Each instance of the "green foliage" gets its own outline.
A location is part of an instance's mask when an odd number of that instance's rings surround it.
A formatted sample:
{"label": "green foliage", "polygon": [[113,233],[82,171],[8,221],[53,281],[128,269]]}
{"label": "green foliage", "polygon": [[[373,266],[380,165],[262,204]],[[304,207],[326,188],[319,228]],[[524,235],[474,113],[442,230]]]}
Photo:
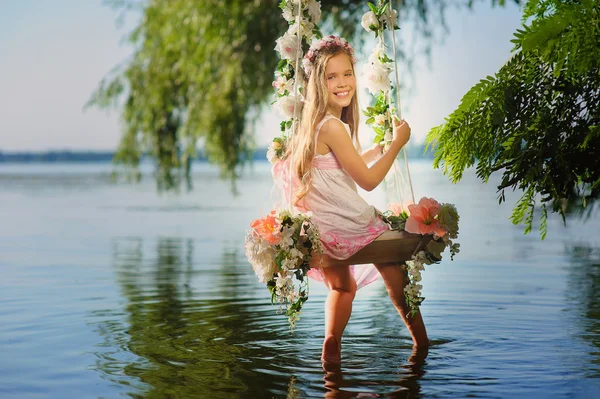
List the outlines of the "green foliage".
{"label": "green foliage", "polygon": [[390,210],[383,212],[383,219],[389,226],[390,230],[395,230],[400,231],[405,229],[406,221],[408,218],[408,214],[404,211],[398,215],[394,215]]}
{"label": "green foliage", "polygon": [[[121,11],[121,17],[128,11],[139,12],[139,25],[125,37],[135,50],[131,58],[111,71],[100,83],[87,105],[103,108],[116,107],[122,111],[123,133],[114,162],[131,169],[136,180],[140,177],[137,168],[144,154],[155,160],[158,189],[178,189],[184,180],[191,189],[190,170],[197,148],[201,148],[210,161],[220,166],[223,177],[235,179],[237,166],[250,158],[256,121],[262,107],[271,98],[273,74],[279,60],[274,48],[276,39],[288,28],[280,13],[279,0],[168,0],[104,0],[107,4]],[[364,38],[359,21],[368,8],[364,0],[321,0],[325,26],[360,46]],[[400,24],[412,20],[416,38],[424,38],[428,49],[436,29],[444,26],[445,1],[436,0],[403,1]],[[432,14],[439,20],[432,23]],[[470,0],[460,0],[467,6]]]}
{"label": "green foliage", "polygon": [[493,172],[503,173],[498,189],[500,203],[505,200],[504,189],[521,189],[525,193],[517,203],[510,220],[514,223],[525,223],[525,233],[531,232],[536,202],[542,204],[540,231],[543,240],[547,232],[547,205],[564,217],[569,208],[584,208],[600,196],[600,137],[598,133],[600,124],[600,16],[600,6],[594,1],[532,0],[524,7],[524,19],[533,18],[531,22],[515,33],[515,53],[495,75],[482,80],[466,93],[457,109],[446,119],[445,123],[432,129],[427,136],[427,145],[435,147],[434,167],[441,167],[454,183],[460,180],[465,169],[476,164],[477,176],[487,182]]}

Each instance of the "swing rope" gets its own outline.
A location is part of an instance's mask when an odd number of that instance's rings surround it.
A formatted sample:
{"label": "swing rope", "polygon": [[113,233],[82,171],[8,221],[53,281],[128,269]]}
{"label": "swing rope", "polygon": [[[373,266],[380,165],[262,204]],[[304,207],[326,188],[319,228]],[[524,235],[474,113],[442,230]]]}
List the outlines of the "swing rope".
{"label": "swing rope", "polygon": [[295,133],[298,113],[298,104],[299,100],[298,91],[298,81],[301,73],[300,63],[300,59],[302,52],[302,45],[301,26],[302,2],[298,0],[298,10],[296,19],[297,29],[297,41],[296,60],[294,78],[294,113],[292,123],[292,128],[287,141],[291,143],[291,149],[289,158],[289,210],[292,215],[294,207],[293,203],[293,170],[294,148],[294,142],[293,137]]}
{"label": "swing rope", "polygon": [[[397,112],[400,119],[402,119],[401,109],[399,76],[398,71],[397,54],[395,36],[395,30],[393,25],[391,31],[393,50],[394,68],[395,72],[396,90],[396,97]],[[403,150],[410,189],[413,204],[416,203],[415,200],[413,186],[409,168],[406,147],[403,147]],[[393,16],[393,4],[392,0],[389,0],[389,4],[390,20]],[[400,14],[400,10],[401,0],[398,0],[398,16],[397,20],[399,26]],[[395,176],[396,177],[398,173],[397,160],[394,160],[394,164]],[[399,191],[399,186],[398,188],[397,177],[396,182],[398,193]]]}

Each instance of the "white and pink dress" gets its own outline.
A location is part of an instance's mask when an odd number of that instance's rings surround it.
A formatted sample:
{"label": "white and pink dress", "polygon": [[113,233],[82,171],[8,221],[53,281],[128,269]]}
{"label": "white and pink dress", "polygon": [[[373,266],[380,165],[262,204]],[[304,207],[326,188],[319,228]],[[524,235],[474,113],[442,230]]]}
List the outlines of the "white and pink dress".
{"label": "white and pink dress", "polygon": [[[375,207],[369,204],[358,194],[356,184],[349,174],[345,171],[332,151],[324,155],[315,154],[312,165],[312,185],[303,201],[306,210],[311,211],[313,220],[317,225],[320,232],[324,253],[334,259],[347,259],[366,246],[388,229],[387,225],[381,218]],[[371,264],[349,266],[359,288],[364,286],[376,280],[379,276],[377,269]],[[288,162],[280,162],[273,167],[274,178],[282,177],[284,190],[288,188]],[[320,281],[324,280],[322,270],[313,268],[309,272],[309,276]],[[336,117],[328,113],[317,126],[315,133],[315,143],[322,125],[328,120]],[[349,125],[342,121],[349,135],[350,131]]]}

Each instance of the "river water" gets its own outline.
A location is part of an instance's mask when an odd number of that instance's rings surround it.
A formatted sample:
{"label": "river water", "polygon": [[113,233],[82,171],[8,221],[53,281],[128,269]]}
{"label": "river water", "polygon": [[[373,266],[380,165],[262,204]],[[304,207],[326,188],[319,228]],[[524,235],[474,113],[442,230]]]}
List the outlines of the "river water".
{"label": "river water", "polygon": [[[599,398],[600,386],[600,219],[570,220],[564,228],[560,218],[551,214],[548,237],[542,242],[536,231],[524,236],[522,226],[513,226],[508,219],[517,195],[508,195],[508,204],[498,205],[493,182],[485,186],[470,172],[455,186],[426,162],[414,162],[411,171],[417,197],[425,195],[456,204],[461,216],[460,238],[461,253],[452,261],[426,267],[422,311],[433,344],[427,353],[413,353],[410,337],[387,297],[381,280],[359,290],[343,343],[342,367],[324,370],[319,360],[323,334],[323,304],[327,290],[318,283],[311,284],[310,296],[294,334],[290,335],[285,317],[277,314],[265,287],[259,284],[244,255],[243,238],[251,220],[269,211],[270,178],[268,164],[258,162],[237,181],[238,196],[233,194],[229,183],[221,181],[215,168],[202,163],[194,167],[194,191],[177,195],[157,193],[151,177],[136,185],[110,183],[110,164],[68,164],[0,165],[0,339],[0,398],[306,398],[318,397],[447,398],[482,397]],[[382,189],[364,195],[378,207],[386,201]]]}

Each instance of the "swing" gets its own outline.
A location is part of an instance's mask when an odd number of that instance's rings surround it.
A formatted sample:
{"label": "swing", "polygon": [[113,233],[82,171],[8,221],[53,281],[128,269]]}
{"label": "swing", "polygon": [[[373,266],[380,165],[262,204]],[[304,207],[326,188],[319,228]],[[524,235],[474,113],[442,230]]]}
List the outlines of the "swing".
{"label": "swing", "polygon": [[393,263],[402,264],[411,259],[414,254],[425,248],[431,239],[430,235],[423,236],[416,234],[407,233],[406,231],[395,231],[389,230],[382,234],[368,245],[349,258],[341,260],[334,259],[326,255],[314,255],[310,263],[310,267],[325,267],[349,265]]}
{"label": "swing", "polygon": [[[293,136],[298,118],[298,77],[302,46],[301,22],[302,6],[307,0],[283,1],[284,15],[292,27],[295,22],[298,30],[292,34],[287,33],[277,41],[276,50],[285,55],[278,65],[278,79],[283,77],[283,92],[278,93],[278,102],[282,99],[285,109],[289,111],[290,96],[294,99],[293,115],[283,114],[290,119],[281,123],[282,137],[274,137],[266,156],[273,165],[272,173],[278,190],[284,200],[267,215],[251,222],[245,241],[246,255],[261,283],[266,283],[273,303],[279,303],[281,311],[285,310],[292,332],[305,300],[308,300],[308,273],[310,269],[336,266],[392,263],[405,265],[410,281],[403,291],[411,313],[415,314],[424,298],[421,294],[421,272],[426,264],[440,263],[445,248],[449,247],[452,258],[459,250],[459,244],[452,241],[457,238],[459,216],[453,204],[441,204],[431,198],[422,198],[417,205],[408,207],[412,215],[408,216],[400,204],[394,204],[398,209],[383,214],[383,218],[393,229],[383,231],[378,237],[346,259],[334,259],[322,252],[323,244],[318,227],[309,212],[298,212],[293,203],[292,162],[288,162],[289,169],[281,157],[287,142],[291,142],[290,157],[294,156],[294,143]],[[370,117],[384,115],[386,121],[393,121],[388,89],[378,89],[384,92],[385,97],[380,97],[373,112],[367,110]],[[403,178],[398,169],[398,161],[394,160],[392,172],[386,176],[387,186],[395,188],[401,201],[399,178]],[[307,7],[308,16],[304,28],[311,31],[320,17],[320,8]],[[388,6],[381,0],[378,7],[369,2],[372,15],[367,15],[375,25]],[[393,31],[397,24],[391,10],[386,24],[391,25],[394,56],[393,62],[396,63],[396,45]],[[409,186],[413,205],[415,200],[405,147],[403,148]],[[398,113],[400,118],[399,78],[397,64],[395,70]],[[385,129],[376,129],[378,140],[385,141]],[[288,79],[293,79],[293,92],[289,92],[286,87]],[[295,21],[290,6],[298,6]],[[383,33],[379,41],[383,47]],[[288,172],[286,185],[285,172],[288,168]]]}

